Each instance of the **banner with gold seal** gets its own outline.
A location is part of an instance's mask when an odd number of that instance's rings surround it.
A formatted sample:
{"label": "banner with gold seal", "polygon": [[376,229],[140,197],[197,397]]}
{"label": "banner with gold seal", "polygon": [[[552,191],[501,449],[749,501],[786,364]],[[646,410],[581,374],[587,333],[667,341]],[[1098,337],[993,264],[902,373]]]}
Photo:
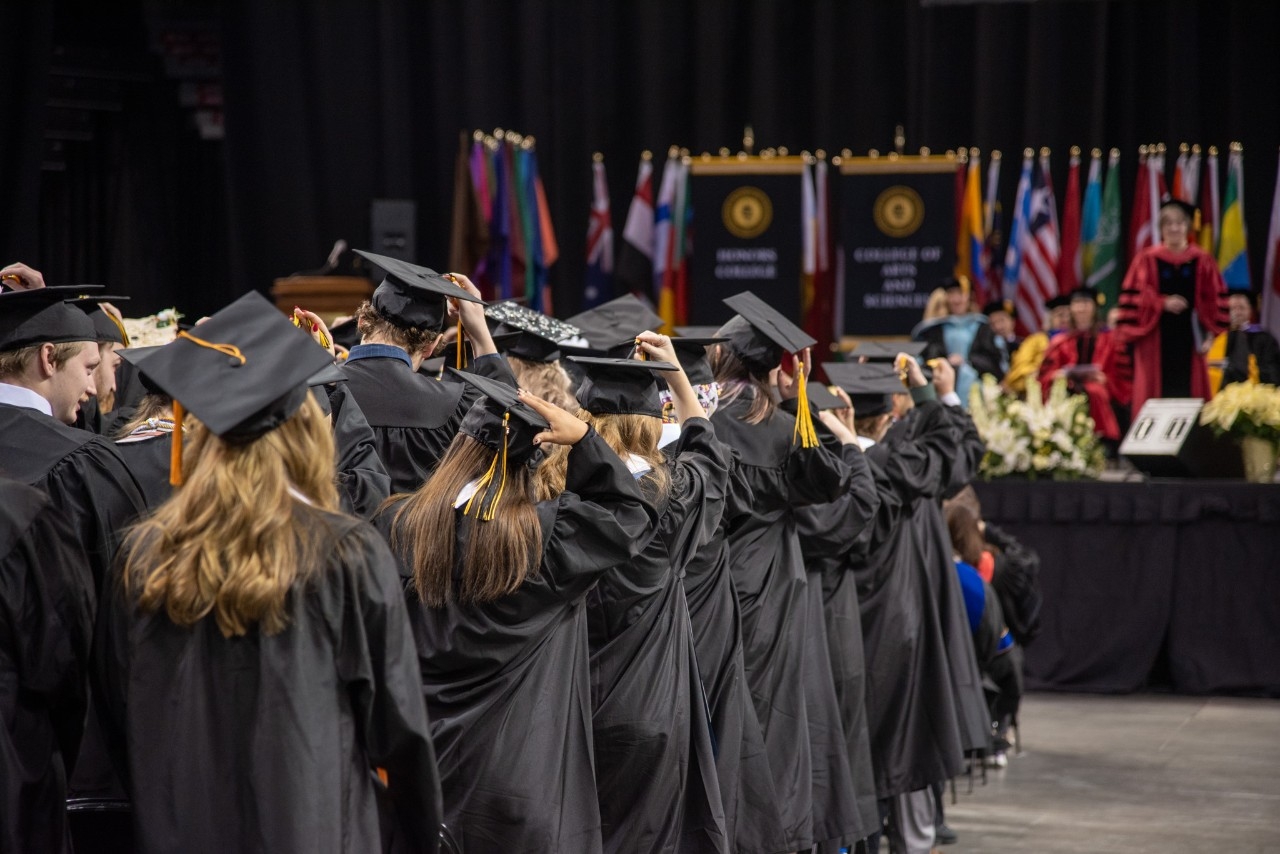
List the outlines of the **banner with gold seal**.
{"label": "banner with gold seal", "polygon": [[955,177],[958,163],[954,155],[893,155],[842,158],[840,162],[840,232],[844,255],[843,306],[843,335],[900,335],[908,333],[920,320],[930,293],[953,269],[955,250]]}
{"label": "banner with gold seal", "polygon": [[691,259],[691,287],[689,299],[689,323],[693,325],[719,325],[732,314],[720,300],[749,289],[786,316],[800,323],[800,283],[802,260],[802,181],[805,158],[794,156],[759,157],[755,156],[723,157],[701,156],[691,160],[689,192],[692,206],[695,250]]}

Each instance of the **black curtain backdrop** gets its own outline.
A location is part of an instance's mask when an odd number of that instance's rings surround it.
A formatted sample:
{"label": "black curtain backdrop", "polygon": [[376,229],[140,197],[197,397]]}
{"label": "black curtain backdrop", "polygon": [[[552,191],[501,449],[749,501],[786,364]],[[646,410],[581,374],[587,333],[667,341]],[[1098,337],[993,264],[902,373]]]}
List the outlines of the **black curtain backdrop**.
{"label": "black curtain backdrop", "polygon": [[[226,142],[190,145],[181,114],[154,108],[122,142],[118,171],[151,190],[122,211],[133,221],[106,234],[112,246],[67,272],[83,280],[130,280],[146,291],[139,308],[174,302],[206,312],[249,288],[267,289],[275,277],[318,266],[336,238],[367,245],[371,199],[410,198],[418,201],[418,261],[439,268],[447,264],[453,162],[459,129],[503,127],[534,135],[563,257],[552,273],[559,314],[577,309],[594,150],[606,154],[616,231],[620,234],[640,151],[683,144],[695,153],[740,145],[743,125],[753,124],[759,148],[888,150],[895,123],[905,125],[908,151],[973,145],[1005,152],[1001,194],[1010,209],[1023,147],[1052,147],[1055,185],[1062,191],[1070,145],[1122,149],[1123,197],[1130,199],[1139,143],[1192,141],[1221,148],[1240,139],[1246,151],[1246,208],[1255,283],[1261,275],[1280,133],[1279,4],[1220,0],[1002,3],[923,8],[917,0],[853,3],[838,0],[653,0],[619,4],[579,0],[333,0],[311,4],[237,0],[207,7],[222,17]],[[31,257],[31,145],[0,141],[0,180],[21,206],[0,211],[0,258]],[[0,102],[27,121],[41,84],[36,61],[21,75],[0,77]],[[56,251],[72,253],[85,235],[73,227]],[[42,21],[15,22],[38,34]],[[4,19],[40,16],[6,10]]]}

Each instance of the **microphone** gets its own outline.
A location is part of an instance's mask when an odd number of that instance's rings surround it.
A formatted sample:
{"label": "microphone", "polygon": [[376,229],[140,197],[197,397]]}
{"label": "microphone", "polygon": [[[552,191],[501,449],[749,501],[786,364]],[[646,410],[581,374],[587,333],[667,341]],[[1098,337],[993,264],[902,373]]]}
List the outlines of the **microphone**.
{"label": "microphone", "polygon": [[342,254],[348,250],[348,243],[343,239],[339,238],[334,244],[323,266],[317,269],[294,272],[290,277],[305,276],[324,276],[334,271],[338,267]]}

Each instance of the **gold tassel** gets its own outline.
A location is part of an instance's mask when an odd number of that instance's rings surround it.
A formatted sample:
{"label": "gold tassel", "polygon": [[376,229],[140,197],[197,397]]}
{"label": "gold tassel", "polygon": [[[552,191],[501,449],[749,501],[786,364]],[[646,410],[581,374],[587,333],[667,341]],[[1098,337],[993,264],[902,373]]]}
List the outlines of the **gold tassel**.
{"label": "gold tassel", "polygon": [[812,418],[807,393],[807,384],[804,365],[800,357],[796,357],[797,383],[797,412],[795,428],[793,432],[793,444],[798,436],[803,448],[812,448],[818,446],[818,441]]}
{"label": "gold tassel", "polygon": [[509,432],[509,422],[510,414],[504,412],[503,423],[503,444],[501,449],[495,453],[492,463],[486,472],[477,483],[475,491],[468,500],[464,508],[464,515],[469,515],[472,506],[476,498],[482,496],[493,482],[498,465],[502,464],[502,479],[495,495],[491,502],[487,511],[483,510],[483,497],[477,507],[477,517],[483,521],[492,520],[498,498],[505,484],[506,472],[507,436]]}
{"label": "gold tassel", "polygon": [[456,342],[456,369],[461,370],[464,368],[463,346],[465,334],[461,317],[459,317],[457,329]]}
{"label": "gold tassel", "polygon": [[175,399],[172,406],[174,427],[171,436],[170,474],[169,481],[172,487],[182,486],[184,477],[182,462],[183,452],[183,425],[185,418],[184,408],[180,402]]}

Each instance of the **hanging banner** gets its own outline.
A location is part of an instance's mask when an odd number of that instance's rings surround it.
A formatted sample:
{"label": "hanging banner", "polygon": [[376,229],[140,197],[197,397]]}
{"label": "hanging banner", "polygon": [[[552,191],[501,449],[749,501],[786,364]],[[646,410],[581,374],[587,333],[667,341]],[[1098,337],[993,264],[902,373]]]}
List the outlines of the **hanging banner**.
{"label": "hanging banner", "polygon": [[958,161],[952,156],[843,157],[840,164],[840,232],[844,255],[843,306],[843,335],[905,335],[920,321],[930,294],[953,270],[955,253],[955,177]]}
{"label": "hanging banner", "polygon": [[800,157],[763,157],[713,158],[709,156],[692,160],[689,182],[694,235],[689,302],[690,325],[719,325],[733,314],[720,300],[748,289],[784,315],[800,324],[800,284],[802,260],[801,177],[805,161]]}

